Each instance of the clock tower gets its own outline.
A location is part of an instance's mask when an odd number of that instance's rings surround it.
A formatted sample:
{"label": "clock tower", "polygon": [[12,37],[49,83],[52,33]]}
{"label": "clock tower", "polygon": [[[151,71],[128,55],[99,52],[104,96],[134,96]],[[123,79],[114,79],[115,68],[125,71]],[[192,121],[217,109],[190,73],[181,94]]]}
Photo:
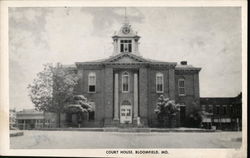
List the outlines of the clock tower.
{"label": "clock tower", "polygon": [[125,20],[123,24],[118,33],[114,32],[116,33],[112,36],[113,40],[114,50],[113,55],[117,55],[121,53],[129,53],[140,56],[139,51],[139,49],[138,48],[140,36],[137,35],[137,32],[134,32],[132,28],[127,19],[127,17],[125,17]]}

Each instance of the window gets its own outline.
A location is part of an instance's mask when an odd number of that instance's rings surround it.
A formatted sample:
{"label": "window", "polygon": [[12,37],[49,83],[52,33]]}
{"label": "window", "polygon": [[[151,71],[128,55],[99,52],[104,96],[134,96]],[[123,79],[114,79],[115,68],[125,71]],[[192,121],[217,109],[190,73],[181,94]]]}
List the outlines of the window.
{"label": "window", "polygon": [[161,73],[157,73],[156,76],[156,92],[159,93],[163,93],[163,74]]}
{"label": "window", "polygon": [[216,114],[220,114],[220,106],[218,104],[216,107]]}
{"label": "window", "polygon": [[122,76],[122,92],[128,92],[129,90],[129,74],[126,72],[124,72]]}
{"label": "window", "polygon": [[91,92],[95,92],[96,90],[96,77],[95,73],[90,73],[88,76],[88,91]]}
{"label": "window", "polygon": [[233,115],[234,114],[234,110],[232,105],[230,105],[230,114]]}
{"label": "window", "polygon": [[208,111],[209,113],[213,113],[213,105],[209,105],[208,107]]}
{"label": "window", "polygon": [[132,52],[132,40],[121,40],[120,43],[120,52],[123,52],[128,53]]}
{"label": "window", "polygon": [[185,96],[185,80],[183,79],[179,79],[178,82],[179,96]]}
{"label": "window", "polygon": [[226,115],[227,113],[227,108],[225,104],[223,107],[223,114]]}

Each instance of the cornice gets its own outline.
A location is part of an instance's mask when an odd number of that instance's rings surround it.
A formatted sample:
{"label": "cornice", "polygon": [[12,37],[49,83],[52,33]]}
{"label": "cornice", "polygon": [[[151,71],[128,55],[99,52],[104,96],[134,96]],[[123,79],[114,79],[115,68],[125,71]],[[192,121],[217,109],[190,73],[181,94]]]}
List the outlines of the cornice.
{"label": "cornice", "polygon": [[181,69],[177,68],[179,69],[175,69],[175,74],[187,74],[200,73],[198,72],[202,69],[200,68],[195,68]]}

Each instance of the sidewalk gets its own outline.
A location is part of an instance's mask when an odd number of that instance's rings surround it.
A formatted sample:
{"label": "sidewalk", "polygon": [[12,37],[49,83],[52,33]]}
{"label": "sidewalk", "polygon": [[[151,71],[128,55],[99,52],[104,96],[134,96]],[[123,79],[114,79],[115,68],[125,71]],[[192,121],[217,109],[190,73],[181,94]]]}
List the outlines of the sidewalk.
{"label": "sidewalk", "polygon": [[90,131],[107,132],[148,132],[146,133],[153,132],[215,132],[216,130],[209,129],[193,128],[125,128],[111,127],[108,127],[104,128],[45,128],[37,129],[35,130],[52,131]]}
{"label": "sidewalk", "polygon": [[22,136],[24,134],[23,131],[17,130],[10,130],[10,137],[18,136]]}

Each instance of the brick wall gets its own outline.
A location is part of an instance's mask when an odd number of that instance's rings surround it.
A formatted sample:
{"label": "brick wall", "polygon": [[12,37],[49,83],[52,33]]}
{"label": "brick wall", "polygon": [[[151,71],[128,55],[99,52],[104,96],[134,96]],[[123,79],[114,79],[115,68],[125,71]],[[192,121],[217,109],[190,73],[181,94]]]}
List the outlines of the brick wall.
{"label": "brick wall", "polygon": [[[175,86],[175,73],[174,68],[166,67],[160,67],[158,68],[150,68],[148,71],[149,75],[148,76],[148,83],[149,92],[148,101],[148,120],[149,126],[153,127],[157,126],[158,122],[157,121],[157,116],[154,112],[154,110],[156,106],[157,100],[159,97],[159,96],[163,94],[164,96],[169,98],[173,100],[175,100],[176,89]],[[162,93],[157,93],[156,90],[156,75],[158,72],[162,73],[164,76],[164,92]],[[179,119],[177,119],[177,124],[179,124]]]}
{"label": "brick wall", "polygon": [[[147,107],[148,112],[147,115],[149,126],[153,126],[157,124],[157,120],[156,119],[157,115],[154,112],[155,107],[156,109],[157,98],[158,100],[159,96],[163,94],[166,97],[170,97],[169,84],[170,83],[169,78],[169,69],[165,68],[149,68],[148,71],[148,93],[149,91],[148,100],[148,109]],[[164,85],[163,89],[164,89],[163,93],[157,93],[156,90],[156,74],[158,73],[162,73],[163,75]]]}
{"label": "brick wall", "polygon": [[[104,117],[105,116],[103,110],[104,112],[105,107],[104,100],[104,82],[105,84],[104,77],[104,69],[100,68],[96,69],[98,68],[92,67],[94,68],[88,67],[84,67],[80,69],[78,69],[78,74],[80,78],[79,83],[77,89],[77,93],[80,94],[84,95],[89,101],[94,102],[95,102],[95,121],[103,121]],[[88,90],[88,75],[90,72],[94,72],[96,75],[96,92],[92,93],[89,93]]]}
{"label": "brick wall", "polygon": [[[199,79],[198,72],[176,72],[175,75],[175,84],[176,94],[175,92],[176,102],[178,103],[186,105],[186,115],[190,115],[188,114],[193,110],[191,109],[198,108],[198,109],[200,108],[199,95]],[[179,95],[178,82],[179,79],[184,79],[185,81],[185,94],[186,95],[182,96]],[[194,107],[195,106],[197,107]]]}

